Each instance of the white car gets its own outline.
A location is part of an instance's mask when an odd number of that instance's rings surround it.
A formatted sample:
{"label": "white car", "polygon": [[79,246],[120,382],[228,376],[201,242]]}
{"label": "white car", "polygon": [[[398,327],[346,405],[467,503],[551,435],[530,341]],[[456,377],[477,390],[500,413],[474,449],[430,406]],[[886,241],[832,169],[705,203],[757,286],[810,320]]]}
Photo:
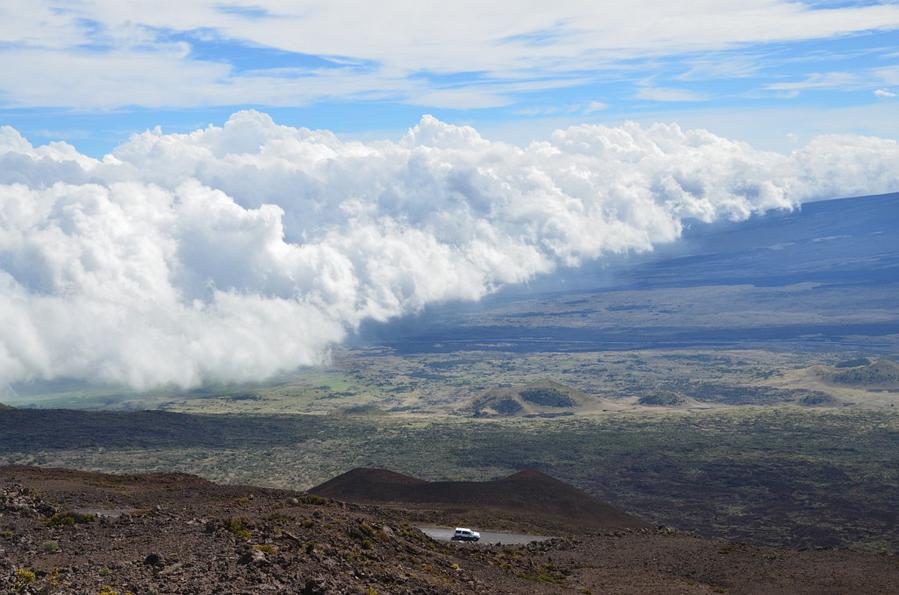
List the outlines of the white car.
{"label": "white car", "polygon": [[451,539],[455,541],[478,541],[480,538],[480,533],[472,530],[468,528],[455,528],[454,533]]}

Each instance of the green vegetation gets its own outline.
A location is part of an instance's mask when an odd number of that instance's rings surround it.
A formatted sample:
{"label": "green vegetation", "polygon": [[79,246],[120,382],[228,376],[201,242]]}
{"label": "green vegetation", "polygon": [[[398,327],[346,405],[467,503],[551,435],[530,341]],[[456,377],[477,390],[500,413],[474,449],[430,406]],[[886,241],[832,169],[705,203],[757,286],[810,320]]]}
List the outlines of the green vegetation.
{"label": "green vegetation", "polygon": [[[260,385],[213,386],[182,393],[124,394],[105,389],[75,391],[20,397],[39,406],[134,411],[149,409],[206,414],[242,413],[251,415],[326,414],[363,417],[402,413],[453,414],[511,416],[599,413],[605,410],[638,409],[658,406],[659,395],[678,394],[686,400],[678,407],[707,408],[718,406],[796,405],[812,391],[832,395],[840,406],[857,398],[843,394],[851,386],[884,388],[883,379],[873,384],[854,384],[853,376],[869,375],[892,362],[844,368],[829,367],[871,360],[860,357],[847,360],[845,352],[793,352],[761,349],[705,350],[685,349],[629,351],[508,353],[500,351],[480,351],[394,355],[383,349],[338,349],[333,368],[326,370],[303,370]],[[785,382],[791,372],[826,365],[831,372],[848,374],[843,383],[832,381],[830,371],[824,383]]]}
{"label": "green vegetation", "polygon": [[250,539],[252,536],[252,532],[245,525],[250,521],[243,517],[235,517],[230,518],[227,524],[228,531],[238,538],[245,539]]}
{"label": "green vegetation", "polygon": [[570,409],[585,403],[589,400],[588,396],[577,390],[559,383],[550,381],[541,381],[527,384],[523,386],[503,387],[489,389],[473,401],[469,409],[475,417],[498,416],[508,417],[520,415],[525,416],[554,416],[560,414],[559,409]]}
{"label": "green vegetation", "polygon": [[519,395],[526,401],[539,405],[550,407],[572,407],[576,405],[575,401],[562,391],[553,387],[536,387],[523,389],[519,391]]}
{"label": "green vegetation", "polygon": [[850,368],[869,365],[872,361],[870,359],[863,357],[855,358],[842,361],[839,362],[834,365],[835,368]]}
{"label": "green vegetation", "polygon": [[47,465],[101,469],[114,472],[173,470],[194,473],[221,482],[305,489],[356,466],[383,467],[428,479],[480,479],[500,477],[524,468],[539,468],[651,521],[709,535],[759,543],[799,545],[848,545],[875,550],[899,551],[899,527],[894,498],[899,489],[899,414],[846,408],[742,408],[658,413],[629,412],[551,419],[518,418],[480,420],[460,417],[226,416],[192,416],[159,412],[123,413],[13,411],[0,417],[0,455],[6,462],[32,463],[39,458]]}
{"label": "green vegetation", "polygon": [[53,540],[46,540],[41,545],[41,549],[46,553],[56,553],[60,551],[60,547],[58,542]]}
{"label": "green vegetation", "polygon": [[532,581],[541,583],[559,585],[565,583],[566,575],[554,563],[548,562],[539,568],[533,573],[524,573],[519,576]]}
{"label": "green vegetation", "polygon": [[798,401],[800,405],[809,406],[835,406],[839,404],[839,401],[830,395],[818,392],[811,392],[813,393],[806,394],[800,397]]}
{"label": "green vegetation", "polygon": [[261,552],[273,556],[279,554],[279,548],[273,544],[264,543],[264,544],[253,544],[253,550]]}
{"label": "green vegetation", "polygon": [[836,383],[855,386],[894,386],[899,387],[899,364],[886,359],[881,359],[872,363],[858,367],[849,368],[833,375],[832,380]]}
{"label": "green vegetation", "polygon": [[641,405],[652,406],[666,406],[671,407],[681,405],[687,401],[682,395],[672,391],[660,391],[642,396],[637,400]]}
{"label": "green vegetation", "polygon": [[266,520],[276,526],[282,526],[287,525],[294,520],[290,517],[282,514],[274,513],[267,516]]}
{"label": "green vegetation", "polygon": [[313,494],[306,494],[299,499],[302,503],[306,504],[317,505],[317,506],[324,505],[328,503],[327,499],[317,495]]}
{"label": "green vegetation", "polygon": [[92,514],[85,514],[74,512],[60,512],[54,514],[49,518],[45,520],[45,524],[50,527],[69,526],[93,522],[96,520],[96,516]]}
{"label": "green vegetation", "polygon": [[15,573],[16,579],[16,587],[17,591],[23,591],[28,586],[35,582],[37,578],[35,572],[27,568],[17,568]]}
{"label": "green vegetation", "polygon": [[338,410],[336,413],[344,415],[369,416],[374,416],[385,415],[388,413],[376,405],[368,404],[352,406]]}
{"label": "green vegetation", "polygon": [[478,409],[479,414],[489,411],[488,407],[494,411],[499,415],[506,416],[511,416],[523,411],[523,406],[516,400],[506,398],[508,399],[500,399],[486,402],[480,405]]}

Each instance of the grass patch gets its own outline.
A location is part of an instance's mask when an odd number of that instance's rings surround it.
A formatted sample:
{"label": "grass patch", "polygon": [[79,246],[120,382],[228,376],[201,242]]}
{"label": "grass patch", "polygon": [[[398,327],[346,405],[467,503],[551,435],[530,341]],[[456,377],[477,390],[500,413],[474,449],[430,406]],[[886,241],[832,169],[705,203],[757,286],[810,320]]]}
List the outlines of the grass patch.
{"label": "grass patch", "polygon": [[46,526],[51,527],[71,526],[73,525],[90,523],[96,521],[96,516],[92,514],[84,514],[73,512],[59,512],[46,519],[45,522]]}
{"label": "grass patch", "polygon": [[253,536],[251,530],[246,525],[250,522],[244,517],[235,517],[237,516],[229,518],[227,525],[227,530],[235,536],[242,539],[249,539]]}
{"label": "grass patch", "polygon": [[41,545],[41,550],[46,553],[56,553],[60,551],[60,546],[58,542],[53,540],[46,540]]}
{"label": "grass patch", "polygon": [[254,550],[273,556],[278,554],[279,548],[272,544],[254,544],[253,547]]}

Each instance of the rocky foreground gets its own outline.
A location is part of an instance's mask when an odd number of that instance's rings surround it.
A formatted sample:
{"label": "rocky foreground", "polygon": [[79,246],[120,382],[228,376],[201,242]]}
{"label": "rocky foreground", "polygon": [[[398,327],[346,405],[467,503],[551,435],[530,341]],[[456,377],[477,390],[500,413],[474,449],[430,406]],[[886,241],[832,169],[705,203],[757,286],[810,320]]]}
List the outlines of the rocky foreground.
{"label": "rocky foreground", "polygon": [[249,487],[220,486],[192,476],[174,474],[115,476],[56,469],[0,467],[0,591],[14,593],[277,593],[581,593],[891,593],[899,583],[899,562],[895,556],[879,556],[843,551],[795,551],[759,548],[693,537],[668,530],[638,528],[584,533],[526,546],[487,546],[435,542],[413,527],[413,518],[394,508],[344,503],[308,494]]}

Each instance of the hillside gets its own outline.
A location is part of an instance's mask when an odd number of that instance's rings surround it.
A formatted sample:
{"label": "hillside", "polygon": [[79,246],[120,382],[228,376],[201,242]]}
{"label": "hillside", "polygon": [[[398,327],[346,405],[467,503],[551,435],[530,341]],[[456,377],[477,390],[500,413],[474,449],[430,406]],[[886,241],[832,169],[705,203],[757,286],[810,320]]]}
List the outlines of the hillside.
{"label": "hillside", "polygon": [[517,592],[527,582],[492,568],[486,563],[462,558],[450,547],[441,548],[409,524],[377,517],[377,510],[341,504],[301,493],[235,486],[221,486],[187,474],[105,475],[58,469],[2,467],[0,471],[0,592],[125,593],[233,593],[292,592],[319,595],[327,593],[459,593],[496,584],[499,592]]}
{"label": "hillside", "polygon": [[880,359],[871,363],[855,367],[849,367],[839,372],[833,374],[831,378],[833,382],[840,384],[851,386],[886,388],[899,387],[899,364],[888,359]]}
{"label": "hillside", "polygon": [[494,518],[508,520],[527,519],[529,526],[547,528],[562,528],[573,531],[646,526],[644,522],[565,483],[535,470],[525,470],[502,479],[478,482],[466,481],[443,481],[429,482],[383,469],[354,469],[309,490],[313,494],[346,501],[420,507],[441,510],[452,515],[460,523],[489,514]]}
{"label": "hillside", "polygon": [[641,396],[638,399],[638,403],[645,406],[662,407],[676,407],[681,406],[687,403],[687,399],[682,395],[674,391],[662,390],[657,390]]}
{"label": "hillside", "polygon": [[471,401],[470,410],[477,417],[499,416],[504,417],[549,417],[563,415],[570,415],[586,404],[589,398],[586,394],[578,390],[553,381],[541,381],[513,387],[491,388]]}
{"label": "hillside", "polygon": [[[403,510],[343,503],[303,493],[242,486],[218,485],[187,474],[107,475],[60,469],[0,466],[0,591],[10,593],[246,593],[285,592],[321,595],[328,593],[598,593],[639,594],[778,593],[887,593],[899,582],[899,568],[894,557],[835,550],[807,551],[753,547],[719,540],[705,540],[666,529],[630,528],[556,539],[522,546],[487,546],[433,541],[415,528],[416,518]],[[359,478],[393,487],[436,485],[388,472],[360,470],[330,485],[356,485]],[[564,501],[566,485],[538,473],[524,472],[491,484],[509,487],[537,484],[556,487]]]}

